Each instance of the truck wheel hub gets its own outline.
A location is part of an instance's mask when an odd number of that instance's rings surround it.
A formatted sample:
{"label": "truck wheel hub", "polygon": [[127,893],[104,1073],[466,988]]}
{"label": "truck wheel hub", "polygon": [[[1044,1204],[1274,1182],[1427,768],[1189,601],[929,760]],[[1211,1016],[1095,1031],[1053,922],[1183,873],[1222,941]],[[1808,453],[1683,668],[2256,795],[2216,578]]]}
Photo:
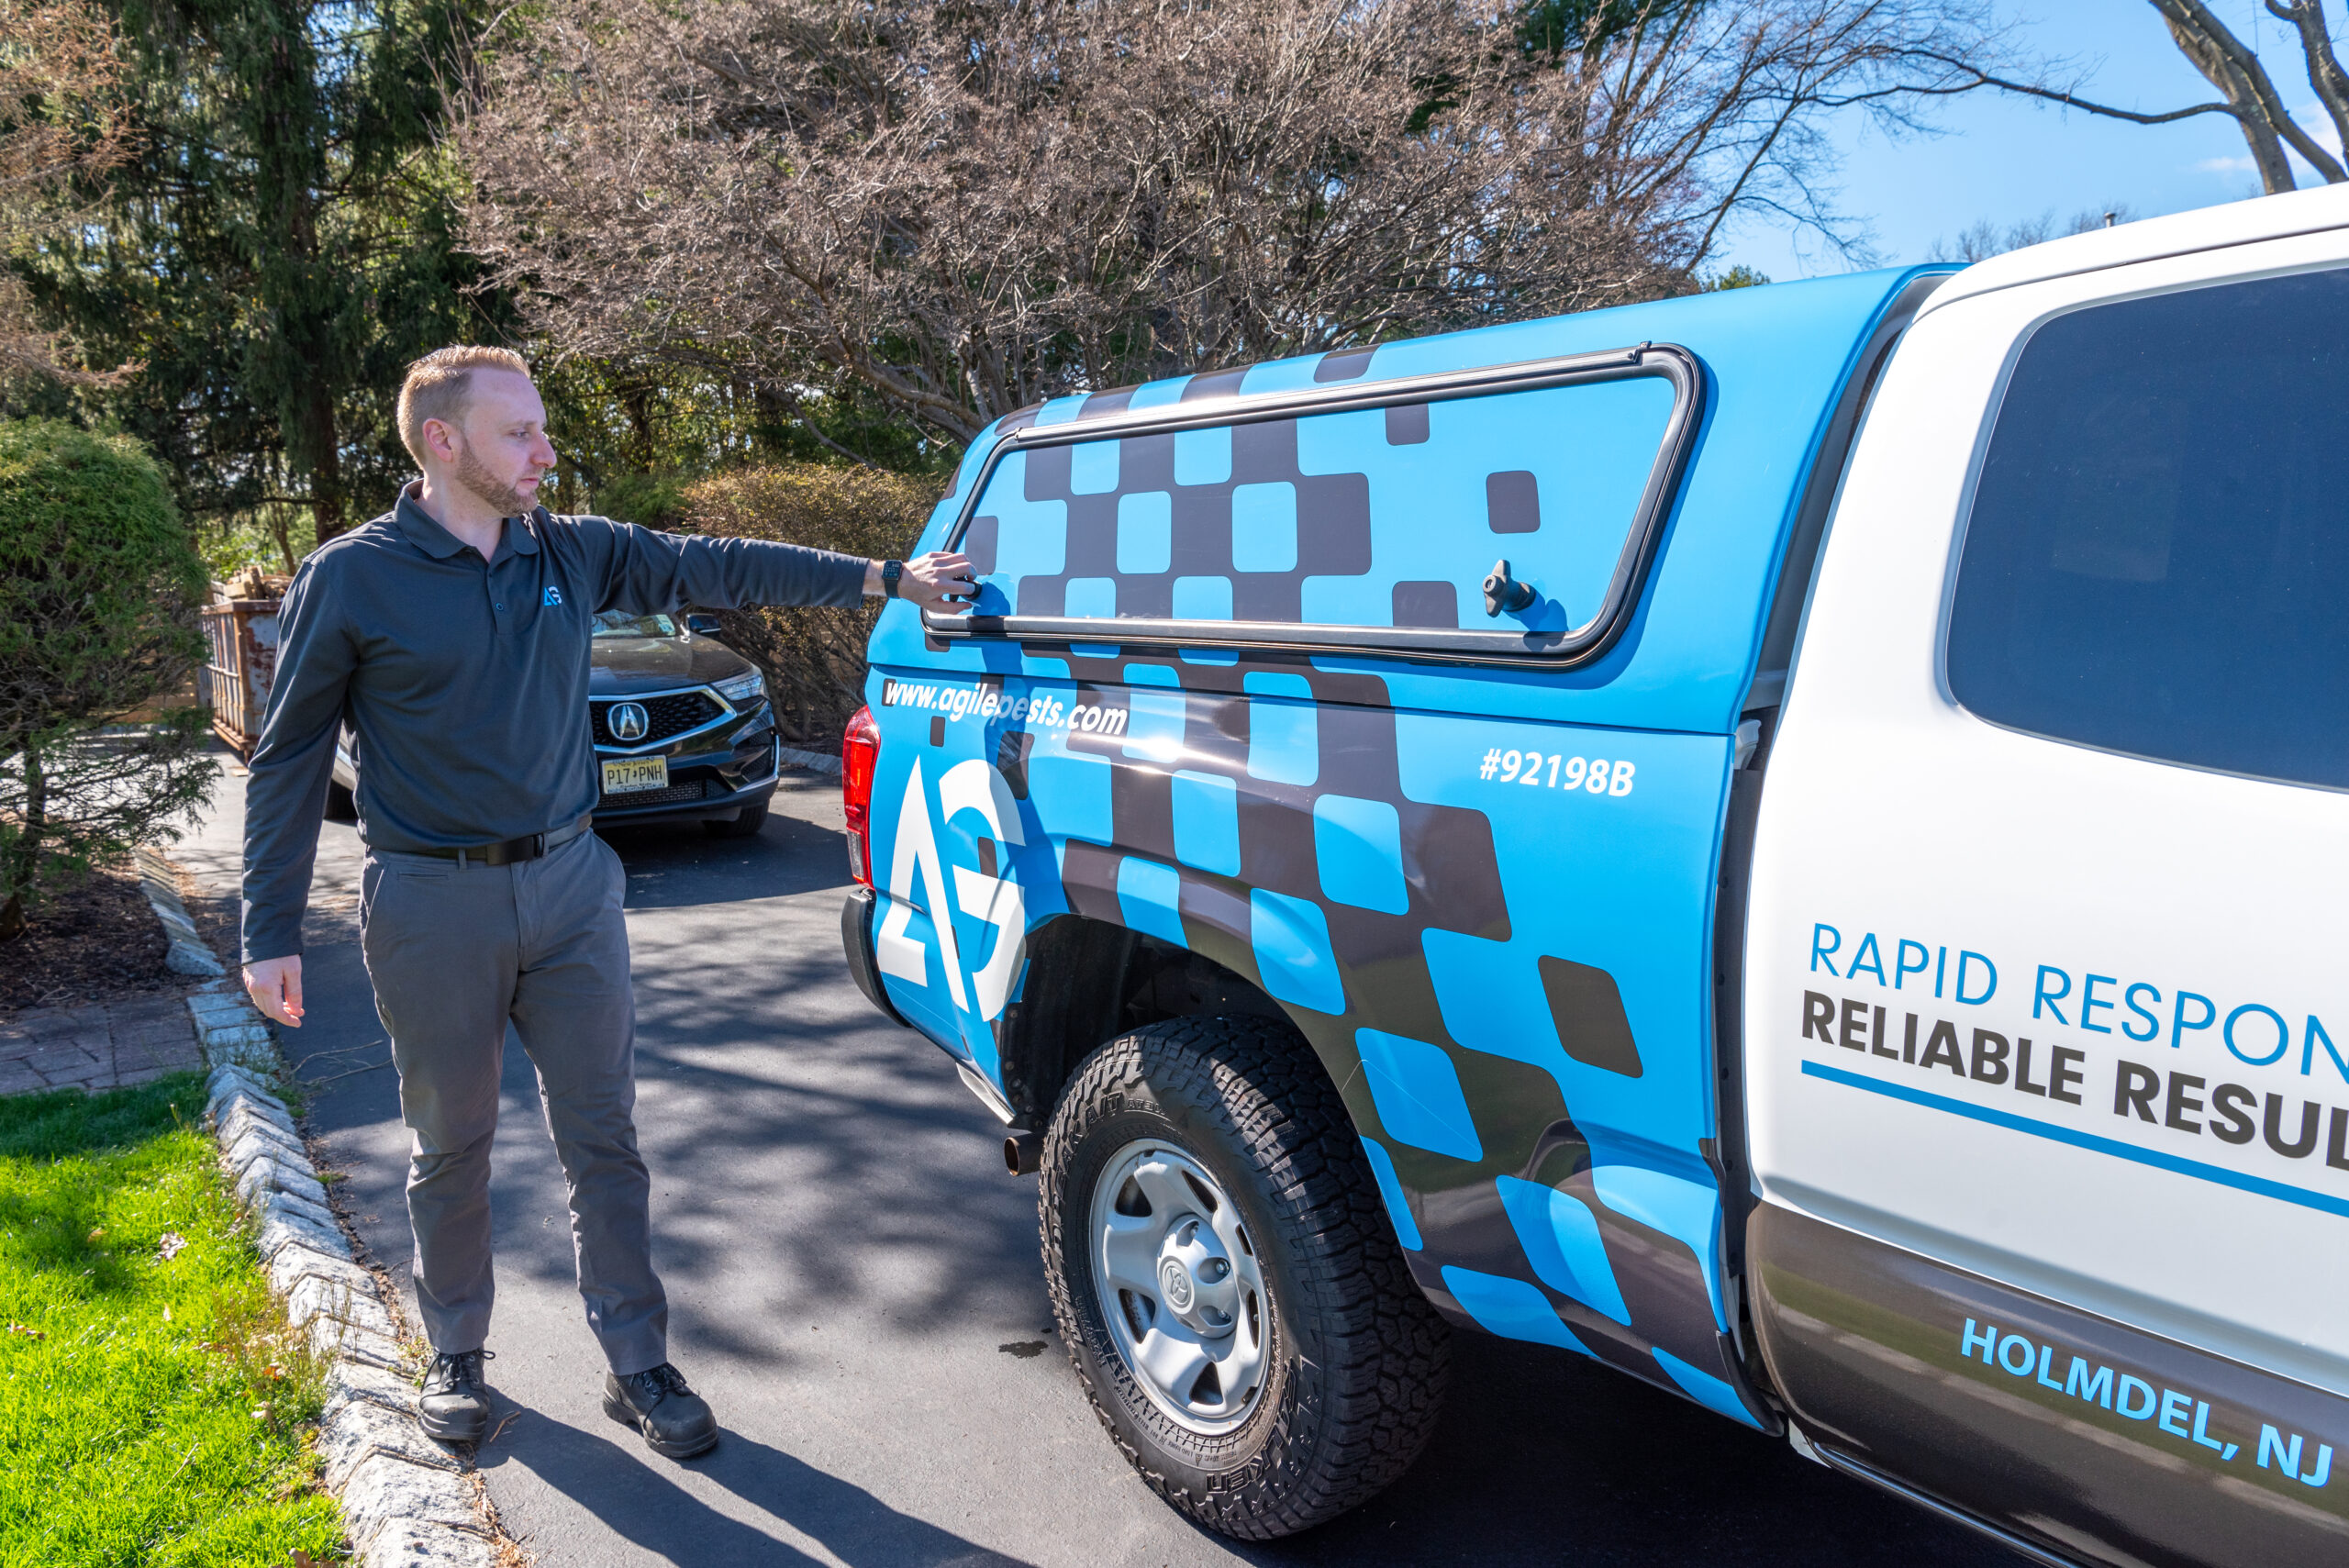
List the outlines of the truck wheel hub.
{"label": "truck wheel hub", "polygon": [[1263,1273],[1235,1204],[1198,1161],[1165,1143],[1144,1140],[1120,1149],[1104,1166],[1091,1203],[1094,1273],[1103,1317],[1122,1360],[1152,1401],[1186,1426],[1201,1432],[1224,1431],[1245,1418],[1264,1387],[1269,1314]]}

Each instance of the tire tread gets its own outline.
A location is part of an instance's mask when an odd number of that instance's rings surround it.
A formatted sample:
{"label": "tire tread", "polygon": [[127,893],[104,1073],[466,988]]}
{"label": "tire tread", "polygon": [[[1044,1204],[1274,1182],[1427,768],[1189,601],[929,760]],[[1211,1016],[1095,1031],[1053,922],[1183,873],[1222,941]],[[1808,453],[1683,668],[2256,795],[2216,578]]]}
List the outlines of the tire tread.
{"label": "tire tread", "polygon": [[[1130,1463],[1168,1503],[1208,1528],[1238,1538],[1266,1540],[1297,1533],[1358,1506],[1401,1476],[1422,1451],[1435,1424],[1449,1371],[1449,1332],[1410,1276],[1350,1117],[1322,1066],[1294,1030],[1276,1019],[1246,1018],[1186,1018],[1144,1027],[1100,1047],[1073,1073],[1045,1142],[1039,1201],[1047,1276],[1055,1318],[1095,1414]],[[1327,1352],[1319,1363],[1319,1408],[1280,1425],[1237,1485],[1196,1488],[1167,1473],[1124,1436],[1084,1362],[1082,1323],[1060,1255],[1059,1194],[1087,1129],[1119,1113],[1135,1086],[1147,1080],[1155,1097],[1178,1099],[1226,1118],[1237,1141],[1265,1174],[1265,1192],[1305,1293],[1317,1303],[1316,1329]]]}

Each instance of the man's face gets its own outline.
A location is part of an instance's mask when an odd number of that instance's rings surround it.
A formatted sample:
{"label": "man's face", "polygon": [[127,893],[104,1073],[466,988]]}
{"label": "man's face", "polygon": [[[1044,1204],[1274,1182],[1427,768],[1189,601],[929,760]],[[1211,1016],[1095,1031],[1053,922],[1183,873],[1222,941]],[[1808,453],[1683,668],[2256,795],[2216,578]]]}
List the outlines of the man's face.
{"label": "man's face", "polygon": [[505,516],[524,514],[537,504],[540,485],[557,458],[544,433],[544,406],[529,377],[507,371],[477,370],[472,373],[469,402],[455,450],[454,482]]}

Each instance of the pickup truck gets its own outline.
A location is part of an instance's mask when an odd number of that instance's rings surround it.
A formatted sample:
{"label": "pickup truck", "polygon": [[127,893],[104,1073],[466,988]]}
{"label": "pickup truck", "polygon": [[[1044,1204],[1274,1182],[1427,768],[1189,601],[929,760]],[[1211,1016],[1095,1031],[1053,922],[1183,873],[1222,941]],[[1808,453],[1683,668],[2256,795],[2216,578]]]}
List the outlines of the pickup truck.
{"label": "pickup truck", "polygon": [[1040,1172],[1043,1262],[1062,1337],[1107,1431],[1162,1496],[1210,1529],[1259,1539],[1306,1529],[1363,1501],[1408,1466],[1434,1423],[1454,1328],[1591,1356],[2051,1563],[2287,1565],[2349,1562],[2349,190],[2329,187],[2093,232],[1988,261],[1728,291],[1308,356],[1046,402],[982,433],[921,540],[973,558],[980,588],[961,614],[887,606],[843,756],[854,891],[842,917],[850,964],[874,1006],[938,1043],[1005,1128],[1010,1168]]}

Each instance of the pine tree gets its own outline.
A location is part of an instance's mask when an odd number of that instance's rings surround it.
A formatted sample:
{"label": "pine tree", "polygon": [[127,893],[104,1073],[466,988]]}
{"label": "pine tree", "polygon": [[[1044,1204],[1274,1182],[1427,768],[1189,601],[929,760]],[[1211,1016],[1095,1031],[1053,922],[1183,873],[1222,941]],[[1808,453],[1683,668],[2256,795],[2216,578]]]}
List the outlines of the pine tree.
{"label": "pine tree", "polygon": [[436,145],[449,95],[468,72],[478,7],[463,0],[115,0],[112,8],[131,59],[138,156],[111,175],[98,222],[50,245],[28,266],[37,300],[99,362],[136,361],[140,368],[100,404],[161,457],[185,510],[199,517],[272,510],[290,564],[284,504],[307,507],[320,541],[384,506],[409,469],[391,414],[406,361],[441,343],[501,336],[499,307],[468,294],[476,271],[453,245],[457,176]]}

